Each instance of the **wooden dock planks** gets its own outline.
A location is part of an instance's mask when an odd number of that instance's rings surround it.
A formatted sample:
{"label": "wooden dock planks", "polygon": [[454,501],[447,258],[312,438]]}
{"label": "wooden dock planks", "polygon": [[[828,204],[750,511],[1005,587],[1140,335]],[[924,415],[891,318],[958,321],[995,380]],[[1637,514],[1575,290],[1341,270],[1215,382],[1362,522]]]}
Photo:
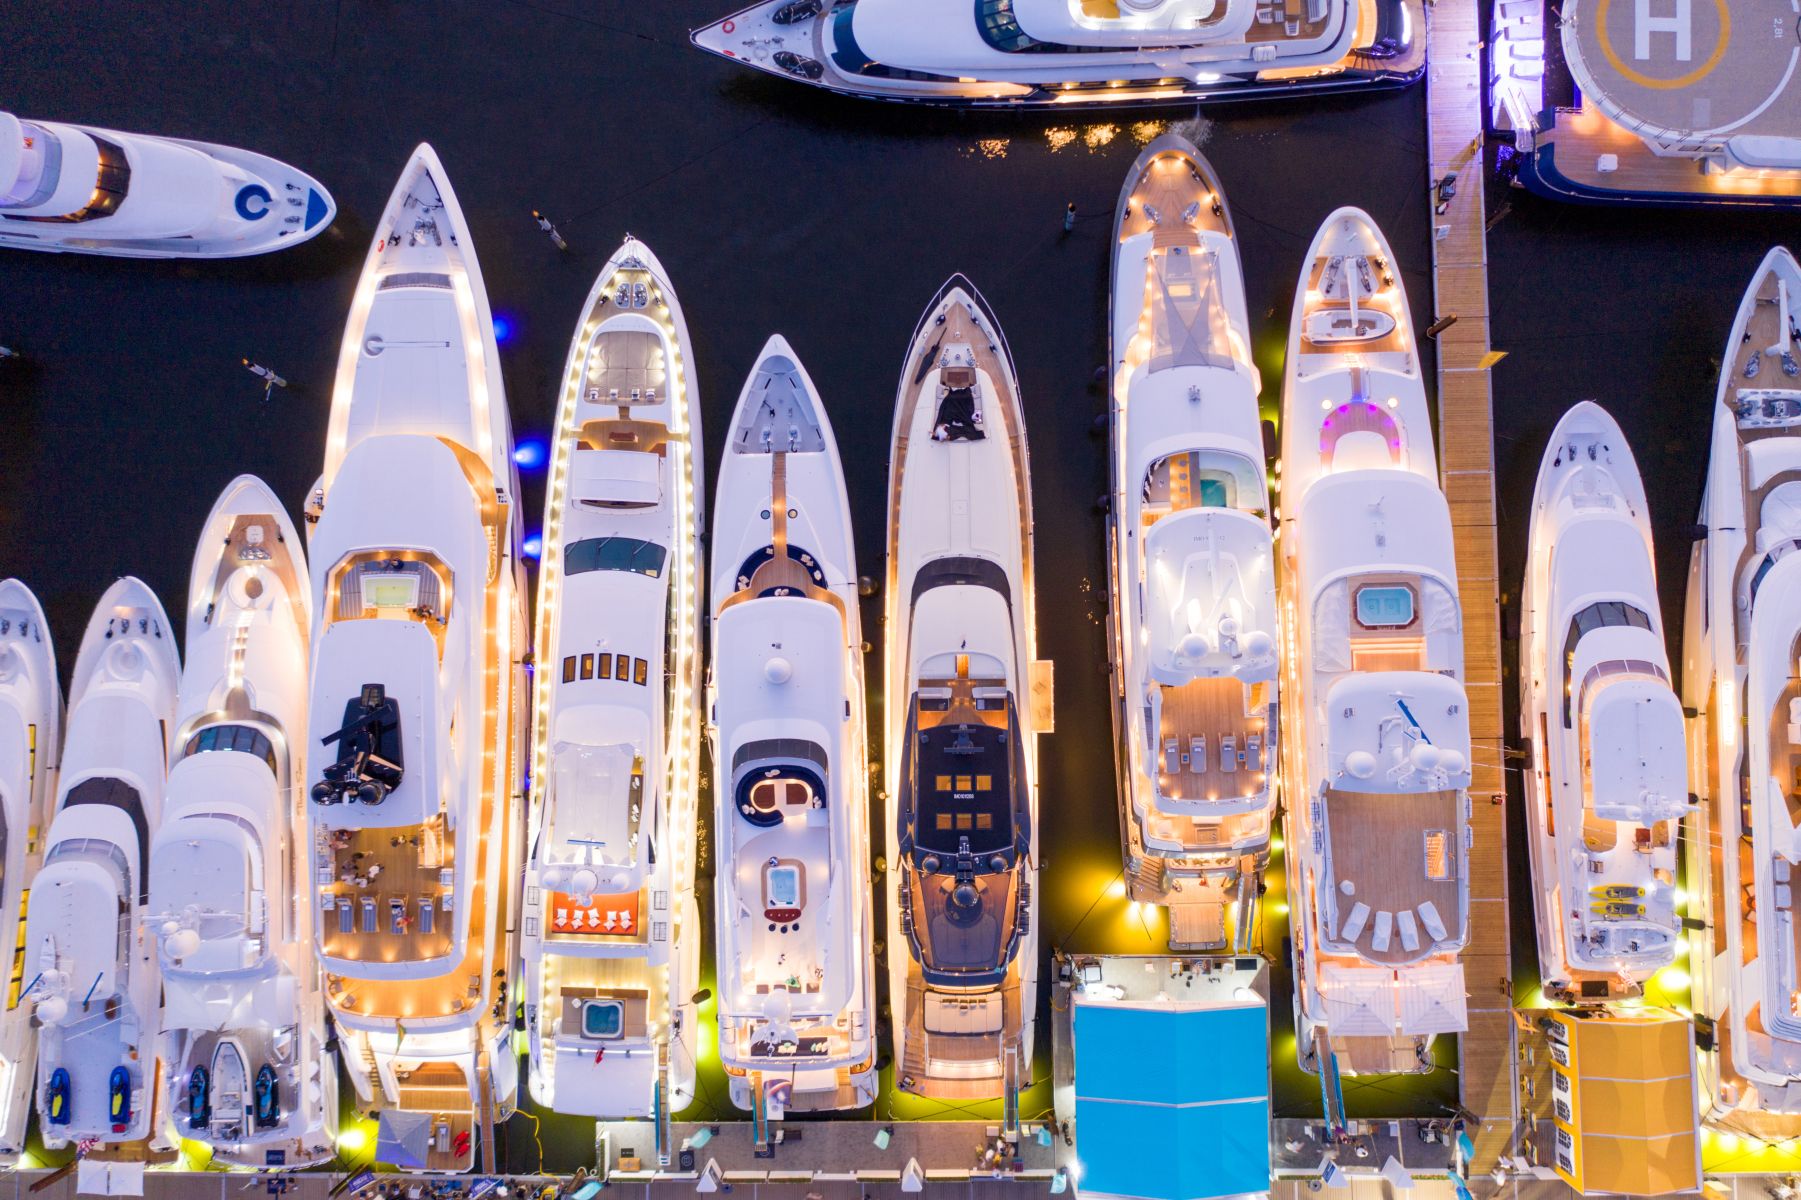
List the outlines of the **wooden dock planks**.
{"label": "wooden dock planks", "polygon": [[[1433,181],[1457,173],[1456,194],[1432,217],[1435,319],[1458,318],[1436,338],[1442,479],[1451,510],[1464,621],[1465,681],[1469,697],[1473,760],[1470,939],[1462,957],[1469,991],[1469,1028],[1460,1043],[1460,1102],[1480,1123],[1472,1130],[1477,1152],[1469,1174],[1489,1172],[1509,1146],[1517,1114],[1507,903],[1499,602],[1491,392],[1486,360],[1490,349],[1481,145],[1483,117],[1477,0],[1441,0],[1428,9],[1428,136]],[[1435,209],[1440,202],[1436,188],[1426,199]]]}

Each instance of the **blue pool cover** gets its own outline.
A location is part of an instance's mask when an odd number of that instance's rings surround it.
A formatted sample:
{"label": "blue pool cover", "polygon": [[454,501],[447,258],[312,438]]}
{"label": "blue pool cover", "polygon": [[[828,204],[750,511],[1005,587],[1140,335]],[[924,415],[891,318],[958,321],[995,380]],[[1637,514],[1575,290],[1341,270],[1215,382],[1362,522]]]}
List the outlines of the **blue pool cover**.
{"label": "blue pool cover", "polygon": [[1264,1004],[1202,1009],[1153,1009],[1078,1003],[1074,1016],[1076,1131],[1081,1193],[1153,1200],[1194,1200],[1268,1191],[1270,1181],[1269,1019]]}

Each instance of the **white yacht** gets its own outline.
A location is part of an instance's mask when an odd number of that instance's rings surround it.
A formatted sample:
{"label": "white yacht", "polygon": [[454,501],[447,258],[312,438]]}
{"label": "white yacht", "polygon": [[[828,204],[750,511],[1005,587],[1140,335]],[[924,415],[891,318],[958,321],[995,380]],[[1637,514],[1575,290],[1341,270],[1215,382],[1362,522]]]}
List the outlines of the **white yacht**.
{"label": "white yacht", "polygon": [[701,713],[698,595],[702,565],[701,425],[687,326],[663,266],[643,243],[629,237],[600,272],[573,337],[558,405],[539,568],[530,851],[526,871],[522,948],[532,1098],[548,1109],[604,1118],[665,1117],[688,1106],[695,1088],[698,1023],[692,998],[699,986],[701,928],[694,889]]}
{"label": "white yacht", "polygon": [[1168,906],[1171,949],[1250,948],[1260,870],[1268,858],[1277,764],[1277,613],[1273,548],[1259,406],[1260,374],[1252,359],[1242,271],[1230,215],[1213,169],[1186,139],[1167,133],[1147,146],[1128,175],[1117,214],[1111,313],[1111,491],[1108,522],[1114,731],[1128,887],[1132,900]]}
{"label": "white yacht", "polygon": [[[26,949],[22,929],[26,895],[40,866],[46,815],[55,791],[62,730],[62,698],[52,639],[36,596],[18,579],[0,580],[0,930],[10,930],[14,956]],[[14,1157],[24,1150],[34,1072],[37,1035],[30,1005],[21,1004],[22,979],[9,984],[0,1014],[0,1156]]]}
{"label": "white yacht", "polygon": [[321,233],[337,213],[335,203],[322,184],[286,164],[254,152],[202,142],[19,117],[0,111],[0,247],[143,258],[228,258],[263,253],[299,244]]}
{"label": "white yacht", "polygon": [[1530,759],[1525,782],[1542,986],[1548,998],[1564,1003],[1602,1003],[1638,996],[1645,978],[1674,960],[1678,940],[1676,832],[1688,809],[1682,704],[1672,689],[1655,578],[1651,533],[1643,484],[1625,437],[1610,414],[1592,402],[1582,402],[1560,419],[1542,458],[1532,507],[1521,638],[1521,735]]}
{"label": "white yacht", "polygon": [[1031,1080],[1034,1022],[1037,1009],[1037,736],[1050,730],[1051,664],[1035,662],[1032,518],[1026,437],[1015,366],[1000,327],[971,283],[956,275],[933,298],[912,337],[900,380],[892,435],[887,536],[885,685],[889,964],[896,1081],[901,1090],[933,1098],[1015,1097]]}
{"label": "white yacht", "polygon": [[1467,940],[1470,737],[1463,673],[1462,625],[1448,505],[1439,487],[1432,428],[1410,314],[1392,251],[1368,214],[1347,207],[1330,215],[1304,258],[1288,344],[1282,428],[1280,542],[1283,570],[1286,819],[1299,1058],[1309,1071],[1326,1067],[1329,1053],[1346,1074],[1429,1070],[1431,1038],[1467,1028],[1461,949]]}
{"label": "white yacht", "polygon": [[152,841],[148,927],[157,942],[165,998],[160,1047],[166,1138],[207,1143],[218,1161],[252,1167],[305,1165],[332,1156],[336,1114],[336,1064],[325,1055],[325,1015],[311,946],[301,819],[306,750],[307,652],[313,606],[303,548],[283,507],[262,480],[243,475],[229,484],[203,526],[190,577],[185,660],[163,822]]}
{"label": "white yacht", "polygon": [[528,647],[512,435],[487,297],[466,222],[434,150],[422,144],[410,160],[382,217],[354,296],[336,376],[323,475],[309,503],[314,619],[309,739],[308,853],[317,951],[330,1007],[359,1107],[380,1117],[380,1161],[428,1173],[467,1171],[480,1151],[493,1163],[489,1131],[515,1107],[519,1058],[511,1051],[513,932],[519,916],[523,829],[519,756],[527,707],[523,663]]}
{"label": "white yacht", "polygon": [[1722,360],[1701,522],[1706,532],[1693,549],[1686,607],[1684,701],[1698,715],[1692,729],[1691,780],[1704,805],[1704,820],[1691,829],[1689,880],[1712,878],[1709,891],[1695,886],[1688,915],[1706,921],[1707,934],[1695,939],[1691,962],[1697,1013],[1714,1020],[1718,1050],[1705,1107],[1713,1112],[1801,1114],[1801,912],[1794,893],[1801,884],[1801,587],[1801,374],[1801,267],[1786,248],[1771,249],[1743,297]]}
{"label": "white yacht", "polygon": [[107,590],[85,630],[71,682],[67,730],[55,809],[46,841],[43,865],[32,882],[26,923],[21,1000],[30,999],[38,1034],[37,1079],[40,1133],[51,1149],[89,1140],[104,1145],[142,1141],[152,1134],[160,992],[154,939],[141,927],[148,899],[150,844],[159,824],[181,672],[174,633],[157,598],[143,583],[127,576]]}
{"label": "white yacht", "polygon": [[708,691],[714,772],[719,1046],[734,1105],[773,1120],[787,1110],[855,1109],[874,1103],[876,1087],[867,732],[858,591],[848,500],[835,438],[819,396],[787,341],[776,335],[766,343],[735,407],[720,472],[711,562],[712,660]]}
{"label": "white yacht", "polygon": [[761,0],[691,34],[696,46],[756,69],[841,93],[894,101],[987,107],[1142,105],[1313,91],[1402,85],[1418,77],[1424,65],[1424,0],[1010,0]]}

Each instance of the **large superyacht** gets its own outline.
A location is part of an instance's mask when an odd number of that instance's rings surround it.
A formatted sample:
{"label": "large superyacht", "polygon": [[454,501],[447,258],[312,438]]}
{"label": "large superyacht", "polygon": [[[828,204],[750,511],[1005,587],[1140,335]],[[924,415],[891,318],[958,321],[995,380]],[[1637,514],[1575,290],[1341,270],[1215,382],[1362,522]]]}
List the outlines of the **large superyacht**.
{"label": "large superyacht", "polygon": [[1684,704],[1692,711],[1690,780],[1702,803],[1687,836],[1689,879],[1711,879],[1711,889],[1692,886],[1688,916],[1704,921],[1706,932],[1692,939],[1690,961],[1697,1009],[1713,1017],[1717,1053],[1705,1056],[1704,1108],[1716,1121],[1735,1117],[1748,1132],[1787,1138],[1801,1127],[1801,992],[1795,889],[1801,881],[1801,626],[1801,411],[1801,267],[1786,248],[1771,249],[1743,295],[1725,350],[1713,414],[1711,448],[1700,522],[1705,531],[1691,552],[1684,635]]}
{"label": "large superyacht", "polygon": [[1187,140],[1168,133],[1147,146],[1129,173],[1117,218],[1111,314],[1111,491],[1108,518],[1114,730],[1128,889],[1132,900],[1168,906],[1171,949],[1250,948],[1260,870],[1268,858],[1277,764],[1277,614],[1274,562],[1259,407],[1260,373],[1252,360],[1242,272],[1230,216],[1213,169]]}
{"label": "large superyacht", "polygon": [[204,524],[190,574],[185,660],[163,822],[152,843],[148,926],[158,948],[164,1001],[161,1043],[164,1139],[204,1142],[220,1162],[252,1167],[305,1165],[330,1157],[336,1121],[336,1062],[325,1050],[325,1014],[312,952],[303,813],[306,756],[307,653],[313,603],[304,551],[284,507],[261,480],[243,475],[229,483]]}
{"label": "large superyacht", "polygon": [[1008,0],[762,0],[690,34],[696,46],[755,69],[836,92],[892,101],[982,107],[1139,105],[1402,85],[1419,76],[1425,56],[1424,0]]}
{"label": "large superyacht", "polygon": [[1023,412],[1011,353],[991,312],[969,281],[956,275],[932,298],[911,339],[898,389],[891,448],[887,534],[885,683],[889,965],[897,1087],[931,1098],[1013,1097],[1030,1083],[1037,997],[1038,734],[1050,731],[1050,664],[1036,662],[1030,487]]}
{"label": "large superyacht", "polygon": [[308,843],[317,948],[329,1005],[359,1107],[380,1117],[380,1160],[414,1170],[456,1173],[495,1159],[487,1135],[515,1106],[519,1060],[511,1047],[513,943],[524,854],[519,754],[527,701],[522,663],[528,647],[513,441],[488,301],[463,214],[433,149],[417,148],[379,222],[354,298],[337,369],[323,472],[308,505],[315,612],[309,729]]}
{"label": "large superyacht", "polygon": [[153,939],[142,932],[148,897],[150,845],[160,822],[181,669],[173,630],[157,597],[141,581],[126,576],[108,588],[85,629],[73,674],[56,804],[46,841],[43,865],[32,882],[26,923],[21,1004],[30,999],[37,1036],[37,1097],[40,1135],[51,1150],[84,1141],[104,1146],[145,1140],[154,1132],[156,1053],[162,993]]}
{"label": "large superyacht", "polygon": [[1469,715],[1463,684],[1463,637],[1448,504],[1440,489],[1431,422],[1409,310],[1392,251],[1368,214],[1347,207],[1329,216],[1304,258],[1288,342],[1282,429],[1280,534],[1286,703],[1291,714],[1284,739],[1288,880],[1292,909],[1298,1056],[1304,1068],[1362,1074],[1429,1070],[1431,1038],[1468,1028],[1460,951],[1468,937]]}
{"label": "large superyacht", "polygon": [[321,233],[336,214],[335,202],[320,183],[289,165],[259,153],[204,142],[19,117],[0,111],[0,247],[143,258],[223,258],[259,254],[299,244]]}
{"label": "large superyacht", "polygon": [[1524,775],[1542,987],[1548,999],[1563,1003],[1602,1003],[1638,997],[1648,976],[1674,960],[1678,942],[1676,831],[1688,808],[1682,705],[1671,687],[1644,487],[1625,437],[1611,415],[1593,402],[1582,402],[1560,419],[1542,457],[1531,513],[1520,653],[1521,735],[1529,756]]}
{"label": "large superyacht", "polygon": [[[0,930],[11,931],[11,952],[15,957],[25,949],[23,922],[26,894],[40,866],[46,816],[55,791],[62,740],[63,705],[53,642],[37,597],[18,579],[0,580]],[[37,1033],[20,981],[9,985],[0,1015],[0,1156],[16,1156],[24,1149],[31,1102]]]}
{"label": "large superyacht", "polygon": [[701,933],[694,888],[701,712],[698,602],[702,545],[701,426],[687,327],[662,264],[642,242],[628,238],[605,265],[589,294],[569,352],[555,425],[540,562],[532,755],[532,813],[521,930],[532,1098],[555,1111],[612,1119],[668,1115],[685,1107],[694,1095],[698,1030],[693,996],[698,988]]}
{"label": "large superyacht", "polygon": [[712,657],[708,688],[714,781],[719,1045],[733,1104],[770,1120],[789,1110],[855,1109],[872,1104],[876,1091],[874,958],[863,646],[849,506],[837,444],[820,398],[787,341],[776,335],[766,343],[734,409],[715,496],[716,525],[711,550]]}

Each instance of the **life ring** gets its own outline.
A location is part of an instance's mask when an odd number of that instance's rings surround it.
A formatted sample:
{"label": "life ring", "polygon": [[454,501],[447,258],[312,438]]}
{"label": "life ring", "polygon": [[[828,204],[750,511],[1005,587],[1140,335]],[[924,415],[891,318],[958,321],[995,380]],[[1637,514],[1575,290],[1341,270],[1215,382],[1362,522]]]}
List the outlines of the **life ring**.
{"label": "life ring", "polygon": [[730,34],[735,33],[735,21],[731,19],[727,19],[722,24],[721,28],[723,33]]}

